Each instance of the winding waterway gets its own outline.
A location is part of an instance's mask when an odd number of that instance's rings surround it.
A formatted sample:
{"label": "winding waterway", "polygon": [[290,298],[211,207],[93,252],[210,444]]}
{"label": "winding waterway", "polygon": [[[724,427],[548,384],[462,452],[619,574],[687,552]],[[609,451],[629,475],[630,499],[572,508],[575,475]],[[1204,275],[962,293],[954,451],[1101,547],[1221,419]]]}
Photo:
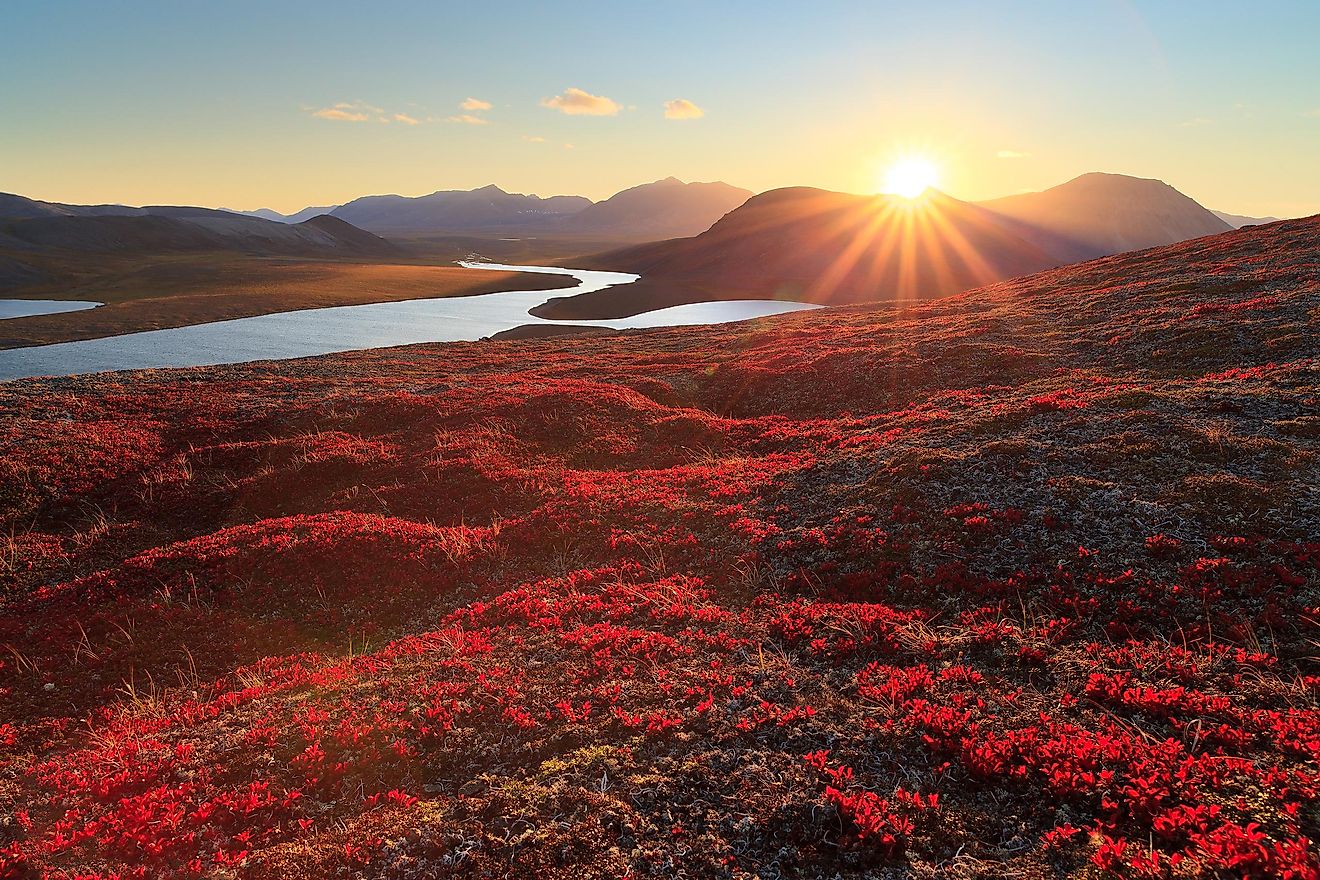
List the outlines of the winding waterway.
{"label": "winding waterway", "polygon": [[137,369],[206,366],[264,360],[290,359],[348,351],[422,343],[478,340],[522,325],[568,325],[629,329],[725,323],[813,308],[810,304],[762,300],[744,300],[697,303],[670,307],[616,320],[556,322],[531,315],[528,311],[552,296],[572,295],[636,281],[638,275],[551,267],[464,263],[467,268],[561,274],[579,278],[580,286],[552,291],[509,291],[478,295],[302,310],[101,338],[0,351],[0,381],[39,376],[66,375]]}

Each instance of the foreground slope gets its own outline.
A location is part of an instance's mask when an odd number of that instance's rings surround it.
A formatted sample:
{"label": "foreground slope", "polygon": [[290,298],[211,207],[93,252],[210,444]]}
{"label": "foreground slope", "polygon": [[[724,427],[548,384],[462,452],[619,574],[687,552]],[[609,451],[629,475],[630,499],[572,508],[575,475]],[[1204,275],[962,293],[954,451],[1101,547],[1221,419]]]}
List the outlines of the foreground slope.
{"label": "foreground slope", "polygon": [[421,347],[219,369],[12,383],[0,387],[0,506],[8,539],[0,585],[0,814],[0,858],[13,874],[283,877],[543,876],[1316,877],[1320,779],[1320,628],[1320,345],[1320,221],[1313,217],[1074,266],[915,307],[846,309],[728,327],[576,339]]}

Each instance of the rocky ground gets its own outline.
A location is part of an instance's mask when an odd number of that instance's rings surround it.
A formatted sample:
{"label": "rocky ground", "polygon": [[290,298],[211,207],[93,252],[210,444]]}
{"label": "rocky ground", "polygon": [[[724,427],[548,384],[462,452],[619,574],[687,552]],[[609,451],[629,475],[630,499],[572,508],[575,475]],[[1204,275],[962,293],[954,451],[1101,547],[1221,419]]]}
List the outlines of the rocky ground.
{"label": "rocky ground", "polygon": [[0,393],[0,875],[72,877],[1274,877],[1320,877],[1320,463],[1320,219],[1260,227],[1044,273],[907,310],[850,308],[716,328],[405,348],[284,363],[8,383]]}

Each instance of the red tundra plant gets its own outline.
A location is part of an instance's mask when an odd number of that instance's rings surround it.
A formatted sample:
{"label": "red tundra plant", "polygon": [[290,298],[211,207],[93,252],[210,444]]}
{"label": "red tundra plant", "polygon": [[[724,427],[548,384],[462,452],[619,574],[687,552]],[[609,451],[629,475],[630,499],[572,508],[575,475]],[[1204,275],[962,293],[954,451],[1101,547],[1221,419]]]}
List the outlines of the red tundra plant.
{"label": "red tundra plant", "polygon": [[3,383],[0,409],[0,876],[62,878],[552,876],[940,876],[1317,879],[1320,796],[1320,524],[1315,503],[1320,373],[1312,330],[1320,293],[1320,224],[1306,219],[1101,260],[901,309],[835,309],[740,325],[348,353],[296,362]]}

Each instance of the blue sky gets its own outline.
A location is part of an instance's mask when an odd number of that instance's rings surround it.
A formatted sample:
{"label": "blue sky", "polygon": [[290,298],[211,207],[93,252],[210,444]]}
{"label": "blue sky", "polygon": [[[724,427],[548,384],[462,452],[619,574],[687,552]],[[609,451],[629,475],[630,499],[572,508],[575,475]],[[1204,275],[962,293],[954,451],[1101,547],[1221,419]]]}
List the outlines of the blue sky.
{"label": "blue sky", "polygon": [[[957,197],[984,198],[1052,185],[1091,169],[1162,178],[1210,207],[1253,214],[1297,215],[1320,212],[1320,95],[1320,2],[825,3],[472,3],[180,2],[27,2],[8,5],[0,38],[0,190],[65,201],[167,202],[291,209],[379,192],[415,193],[496,183],[509,190],[603,197],[623,187],[673,174],[685,179],[721,179],[756,190],[799,184],[861,192],[874,191],[886,165],[907,153],[927,154],[941,169],[941,187]],[[665,104],[678,99],[700,108],[701,118],[666,119]],[[610,103],[565,99],[572,88]],[[468,97],[491,107],[464,110]],[[616,112],[568,114],[579,107]]]}

